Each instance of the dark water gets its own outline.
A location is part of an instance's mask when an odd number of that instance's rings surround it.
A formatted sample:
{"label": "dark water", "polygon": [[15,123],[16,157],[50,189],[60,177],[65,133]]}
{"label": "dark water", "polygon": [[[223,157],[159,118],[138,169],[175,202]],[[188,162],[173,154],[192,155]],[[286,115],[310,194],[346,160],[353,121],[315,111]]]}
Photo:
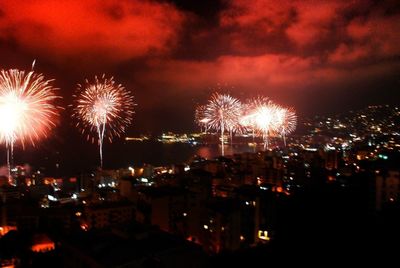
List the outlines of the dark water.
{"label": "dark water", "polygon": [[[113,160],[109,157],[105,156],[105,162],[114,165],[142,165],[145,163],[159,166],[177,163],[184,163],[189,161],[196,155],[209,159],[221,155],[221,146],[216,144],[212,145],[192,145],[184,143],[175,143],[169,144],[152,141],[146,141],[142,142],[126,142],[122,145],[119,145],[109,149],[110,151],[110,155],[116,156]],[[234,146],[225,145],[225,155],[231,155],[235,153],[250,152],[254,151],[254,148],[244,144],[232,145]]]}
{"label": "dark water", "polygon": [[[189,161],[196,155],[209,159],[221,155],[221,146],[216,144],[208,145],[193,145],[182,143],[177,143],[167,144],[155,141],[120,141],[110,144],[105,144],[103,151],[103,168],[110,169],[125,168],[129,166],[141,166],[144,164],[150,164],[156,166],[184,163]],[[95,169],[100,165],[98,145],[82,141],[76,142],[50,143],[44,143],[37,147],[20,148],[16,148],[14,154],[14,165],[21,165],[28,164],[35,169],[40,169],[49,175],[59,176],[64,175],[70,175]],[[235,153],[249,152],[253,152],[254,148],[244,144],[237,144],[232,146],[225,144],[225,155],[231,155]],[[6,152],[4,147],[0,159],[4,167],[6,164]]]}

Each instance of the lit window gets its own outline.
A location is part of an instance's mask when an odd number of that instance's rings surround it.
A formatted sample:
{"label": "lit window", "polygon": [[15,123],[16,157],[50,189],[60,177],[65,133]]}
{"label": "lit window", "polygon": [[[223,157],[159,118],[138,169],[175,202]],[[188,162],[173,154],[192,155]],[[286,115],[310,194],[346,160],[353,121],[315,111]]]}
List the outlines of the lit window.
{"label": "lit window", "polygon": [[258,233],[258,237],[259,239],[267,241],[271,239],[270,238],[268,235],[268,231],[259,230]]}

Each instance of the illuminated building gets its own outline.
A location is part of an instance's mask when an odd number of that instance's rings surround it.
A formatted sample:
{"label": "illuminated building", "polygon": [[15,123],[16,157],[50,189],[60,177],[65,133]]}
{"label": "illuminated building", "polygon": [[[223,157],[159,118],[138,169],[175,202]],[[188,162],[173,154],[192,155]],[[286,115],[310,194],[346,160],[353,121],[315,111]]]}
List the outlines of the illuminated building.
{"label": "illuminated building", "polygon": [[9,182],[8,181],[8,177],[6,176],[0,176],[0,187],[4,186],[8,186]]}
{"label": "illuminated building", "polygon": [[2,225],[4,226],[0,226],[0,237],[4,236],[6,234],[10,231],[13,231],[17,230],[17,227],[15,226]]}
{"label": "illuminated building", "polygon": [[116,184],[117,186],[119,175],[117,170],[107,170],[101,169],[96,172],[94,176],[97,187],[101,188],[102,187],[115,187]]}
{"label": "illuminated building", "polygon": [[325,168],[328,170],[334,170],[338,169],[338,157],[339,159],[338,152],[335,150],[324,151],[325,163]]}
{"label": "illuminated building", "polygon": [[133,188],[132,190],[133,184],[132,186],[133,181],[130,179],[122,179],[120,180],[119,181],[119,192],[121,196],[126,198],[130,200],[133,200]]}
{"label": "illuminated building", "polygon": [[184,193],[181,189],[167,186],[161,187],[151,187],[140,189],[137,193],[137,203],[136,220],[141,223],[149,224],[158,226],[162,230],[174,233],[185,233],[185,218],[183,214],[185,211],[185,198]]}
{"label": "illuminated building", "polygon": [[33,185],[29,186],[28,193],[31,198],[35,200],[38,200],[52,193],[52,188],[50,185],[40,184],[36,184],[38,185]]}
{"label": "illuminated building", "polygon": [[217,253],[223,250],[233,251],[239,249],[241,239],[241,232],[240,228],[241,224],[239,205],[237,200],[222,198],[217,198],[209,201],[207,205],[206,216],[200,219],[200,223],[203,227],[201,231],[197,236],[205,251],[212,253]]}
{"label": "illuminated building", "polygon": [[16,259],[12,258],[14,259],[4,259],[0,260],[0,267],[3,268],[14,268],[16,267],[16,263],[17,263]]}
{"label": "illuminated building", "polygon": [[244,238],[241,242],[241,247],[246,247],[253,246],[261,242],[263,243],[268,240],[260,238],[260,229],[263,233],[261,235],[262,237],[265,231],[270,232],[269,239],[271,236],[271,232],[274,231],[277,225],[278,203],[279,196],[284,196],[284,193],[278,193],[275,189],[280,187],[265,184],[260,187],[253,185],[244,185],[237,189],[237,195],[240,201],[240,211],[241,215],[240,222],[241,223],[240,230],[241,234]]}
{"label": "illuminated building", "polygon": [[399,202],[400,194],[400,172],[397,170],[391,170],[384,174],[377,174],[376,178],[375,193],[376,195],[375,206],[377,210],[381,210],[383,205],[386,203]]}
{"label": "illuminated building", "polygon": [[153,176],[155,172],[155,168],[151,165],[147,164],[145,164],[143,168],[140,169],[141,172],[143,177],[148,178],[152,177]]}
{"label": "illuminated building", "polygon": [[33,238],[33,244],[31,247],[31,251],[38,253],[43,253],[54,250],[55,248],[55,244],[47,235],[43,234],[35,234]]}
{"label": "illuminated building", "polygon": [[147,227],[143,225],[133,224],[129,225],[125,228],[116,228],[111,231],[106,230],[87,232],[76,237],[71,236],[62,241],[63,249],[64,267],[86,268],[109,267],[164,267],[187,268],[202,268],[208,267],[206,261],[206,256],[198,245],[179,238],[151,227]]}
{"label": "illuminated building", "polygon": [[0,200],[4,203],[8,202],[9,201],[16,200],[20,199],[20,195],[21,196],[18,188],[17,187],[9,186],[2,186],[4,187],[0,187]]}
{"label": "illuminated building", "polygon": [[122,202],[113,202],[98,204],[93,204],[89,206],[84,206],[84,215],[82,221],[87,224],[88,228],[94,228],[99,229],[118,224],[127,223],[134,219],[134,208],[133,203],[129,202]]}

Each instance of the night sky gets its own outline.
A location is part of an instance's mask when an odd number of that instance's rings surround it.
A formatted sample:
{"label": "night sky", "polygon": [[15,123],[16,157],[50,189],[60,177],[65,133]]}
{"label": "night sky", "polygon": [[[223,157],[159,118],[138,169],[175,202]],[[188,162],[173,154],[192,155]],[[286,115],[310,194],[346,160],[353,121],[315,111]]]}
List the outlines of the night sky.
{"label": "night sky", "polygon": [[[334,112],[359,108],[372,104],[388,103],[397,104],[399,99],[400,73],[400,3],[396,1],[337,1],[213,0],[201,1],[177,0],[173,1],[119,0],[87,0],[83,1],[35,0],[16,1],[10,0],[0,0],[0,68],[13,68],[30,69],[32,62],[36,58],[35,70],[55,79],[54,83],[60,90],[64,106],[70,105],[72,92],[76,89],[76,84],[97,74],[113,75],[117,81],[133,92],[137,104],[134,122],[127,134],[165,130],[182,131],[193,130],[193,112],[196,105],[204,102],[217,87],[242,99],[260,94],[268,96],[280,105],[294,106],[300,116]],[[63,127],[71,125],[68,108],[64,112]]]}

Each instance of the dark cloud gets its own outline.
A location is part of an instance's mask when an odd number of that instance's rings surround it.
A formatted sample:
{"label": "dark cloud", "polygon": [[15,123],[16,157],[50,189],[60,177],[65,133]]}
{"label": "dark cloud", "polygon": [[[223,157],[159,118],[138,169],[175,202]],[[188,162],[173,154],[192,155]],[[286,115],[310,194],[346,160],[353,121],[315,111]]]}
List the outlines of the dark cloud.
{"label": "dark cloud", "polygon": [[169,0],[165,2],[173,3],[180,9],[194,14],[200,18],[202,18],[202,23],[206,24],[210,26],[218,22],[218,18],[220,13],[227,5],[227,1],[223,0],[205,0],[199,1],[177,0]]}

